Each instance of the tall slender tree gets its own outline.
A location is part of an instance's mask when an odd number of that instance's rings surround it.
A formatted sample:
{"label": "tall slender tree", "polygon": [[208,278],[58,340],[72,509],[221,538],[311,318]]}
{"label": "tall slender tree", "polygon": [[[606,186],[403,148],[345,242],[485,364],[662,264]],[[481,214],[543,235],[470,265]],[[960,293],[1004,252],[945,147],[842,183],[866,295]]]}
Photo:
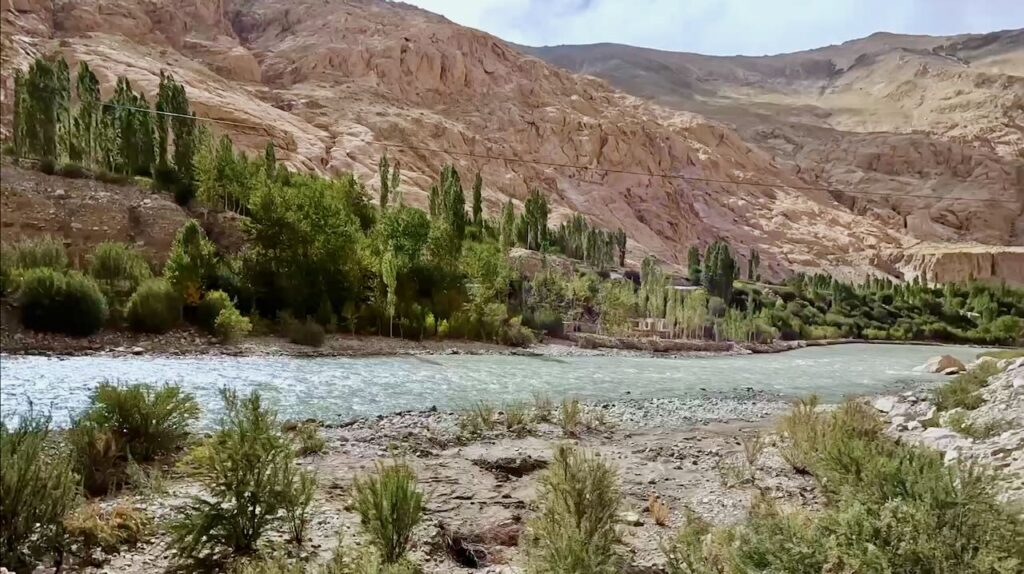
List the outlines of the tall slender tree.
{"label": "tall slender tree", "polygon": [[515,228],[516,224],[514,204],[510,198],[502,209],[502,214],[500,224],[499,242],[503,252],[507,252],[515,243]]}
{"label": "tall slender tree", "polygon": [[99,167],[101,156],[100,151],[102,102],[98,80],[86,62],[81,61],[76,76],[76,91],[78,102],[78,106],[74,120],[75,146],[78,158],[71,158],[76,161],[82,161],[89,167]]}
{"label": "tall slender tree", "polygon": [[482,222],[482,175],[477,171],[472,188],[472,221],[473,225],[479,227]]}
{"label": "tall slender tree", "polygon": [[702,273],[701,264],[701,255],[699,249],[695,244],[688,249],[688,276],[692,284],[696,285],[701,284],[701,277]]}
{"label": "tall slender tree", "polygon": [[389,189],[391,181],[390,172],[390,164],[386,152],[381,155],[378,163],[379,185],[379,207],[381,211],[385,210],[388,206],[389,198]]}

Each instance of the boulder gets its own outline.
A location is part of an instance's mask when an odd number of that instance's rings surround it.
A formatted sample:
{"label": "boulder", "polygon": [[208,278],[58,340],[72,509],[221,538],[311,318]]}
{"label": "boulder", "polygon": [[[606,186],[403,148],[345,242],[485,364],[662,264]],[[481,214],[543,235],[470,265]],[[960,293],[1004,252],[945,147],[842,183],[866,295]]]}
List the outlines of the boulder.
{"label": "boulder", "polygon": [[937,427],[933,427],[925,430],[921,435],[921,442],[926,446],[942,451],[948,451],[968,443],[968,441],[961,435],[947,428]]}
{"label": "boulder", "polygon": [[897,403],[898,398],[890,396],[883,396],[877,398],[872,401],[872,406],[877,410],[884,413],[888,413],[893,410]]}
{"label": "boulder", "polygon": [[924,372],[932,373],[955,374],[966,370],[965,365],[958,359],[950,355],[943,355],[930,358],[925,364],[917,369]]}

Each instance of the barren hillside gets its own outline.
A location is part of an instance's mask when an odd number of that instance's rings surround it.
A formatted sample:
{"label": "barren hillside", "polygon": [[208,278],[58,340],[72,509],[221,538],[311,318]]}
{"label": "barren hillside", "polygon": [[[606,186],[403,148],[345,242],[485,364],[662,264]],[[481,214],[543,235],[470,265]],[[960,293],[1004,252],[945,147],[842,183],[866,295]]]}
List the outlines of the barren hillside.
{"label": "barren hillside", "polygon": [[[228,130],[237,145],[256,151],[270,138],[283,159],[295,167],[326,172],[352,171],[372,186],[376,162],[388,143],[474,154],[645,173],[664,173],[700,179],[765,182],[778,187],[757,187],[567,168],[393,147],[387,152],[401,162],[407,199],[425,204],[424,190],[444,162],[454,162],[462,172],[483,172],[486,209],[493,213],[507,197],[521,201],[532,186],[543,190],[554,205],[555,220],[577,210],[603,226],[627,230],[633,262],[649,252],[678,264],[690,244],[727,237],[744,257],[754,247],[761,252],[767,277],[777,278],[793,270],[825,269],[848,276],[876,272],[913,275],[924,270],[941,279],[953,279],[995,276],[1024,283],[1024,248],[999,247],[1020,243],[1022,172],[1004,149],[1020,140],[976,119],[933,135],[863,133],[864,143],[850,148],[847,125],[810,122],[769,138],[722,114],[737,130],[693,112],[713,115],[713,106],[691,107],[667,100],[656,105],[613,89],[600,80],[571,73],[530,56],[499,39],[407,5],[376,0],[3,0],[3,97],[6,123],[13,69],[26,66],[33,56],[59,51],[73,63],[84,59],[98,73],[106,96],[120,74],[152,96],[161,68],[170,69],[184,83],[197,115],[236,122],[216,128]],[[1017,203],[989,204],[920,200],[916,203],[871,201],[788,187],[826,182],[892,190],[1017,199]],[[1020,106],[1020,78],[999,70],[1020,71],[1019,56],[994,52],[984,60],[994,79],[987,99],[997,109],[1007,97]],[[993,143],[989,147],[952,141],[958,130],[971,128]],[[897,105],[874,121],[898,123],[919,113]],[[947,252],[966,259],[966,264],[936,265]],[[963,249],[965,239],[988,243]],[[799,152],[780,153],[789,144]],[[901,132],[922,127],[912,122]]]}
{"label": "barren hillside", "polygon": [[[1024,29],[985,34],[950,37],[909,36],[879,33],[869,37],[811,51],[763,57],[717,57],[652,50],[612,44],[523,48],[556,65],[606,79],[622,90],[674,108],[698,112],[727,123],[801,177],[821,186],[870,194],[832,194],[857,213],[884,221],[924,241],[976,241],[996,245],[1024,245],[1024,221],[1020,209],[1024,188],[1024,50]],[[1008,200],[1004,202],[893,198],[875,193]]]}

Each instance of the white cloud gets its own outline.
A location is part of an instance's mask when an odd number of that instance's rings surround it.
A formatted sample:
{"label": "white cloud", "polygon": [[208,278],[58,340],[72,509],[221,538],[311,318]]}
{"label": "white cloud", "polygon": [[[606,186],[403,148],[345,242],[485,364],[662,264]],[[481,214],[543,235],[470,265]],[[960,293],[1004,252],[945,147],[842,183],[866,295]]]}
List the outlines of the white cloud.
{"label": "white cloud", "polygon": [[755,55],[795,51],[837,43],[882,31],[899,33],[945,35],[1024,27],[1024,2],[1017,0],[583,0],[405,0],[425,9],[442,14],[455,22],[489,32],[509,41],[530,45],[575,44],[614,42],[670,50],[724,55],[743,54]]}

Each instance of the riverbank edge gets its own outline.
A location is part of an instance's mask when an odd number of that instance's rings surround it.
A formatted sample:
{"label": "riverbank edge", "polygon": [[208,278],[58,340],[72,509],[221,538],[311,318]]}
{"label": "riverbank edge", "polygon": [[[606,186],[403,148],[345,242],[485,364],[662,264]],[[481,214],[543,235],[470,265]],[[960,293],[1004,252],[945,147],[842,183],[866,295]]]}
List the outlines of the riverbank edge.
{"label": "riverbank edge", "polygon": [[974,347],[980,351],[1007,347],[978,346],[932,341],[885,341],[861,339],[840,339],[779,341],[769,344],[706,341],[627,338],[604,338],[596,346],[593,341],[580,343],[573,339],[550,338],[541,343],[521,348],[468,340],[429,340],[417,341],[368,335],[329,335],[323,347],[305,347],[276,336],[251,337],[234,344],[222,344],[212,338],[193,331],[180,331],[156,336],[124,336],[120,333],[100,338],[75,339],[66,337],[42,335],[14,338],[5,336],[0,342],[0,354],[10,356],[53,356],[57,357],[98,356],[196,357],[200,356],[316,358],[360,358],[451,355],[544,357],[615,356],[650,358],[683,358],[782,353],[803,348],[851,344],[912,345],[943,347]]}

